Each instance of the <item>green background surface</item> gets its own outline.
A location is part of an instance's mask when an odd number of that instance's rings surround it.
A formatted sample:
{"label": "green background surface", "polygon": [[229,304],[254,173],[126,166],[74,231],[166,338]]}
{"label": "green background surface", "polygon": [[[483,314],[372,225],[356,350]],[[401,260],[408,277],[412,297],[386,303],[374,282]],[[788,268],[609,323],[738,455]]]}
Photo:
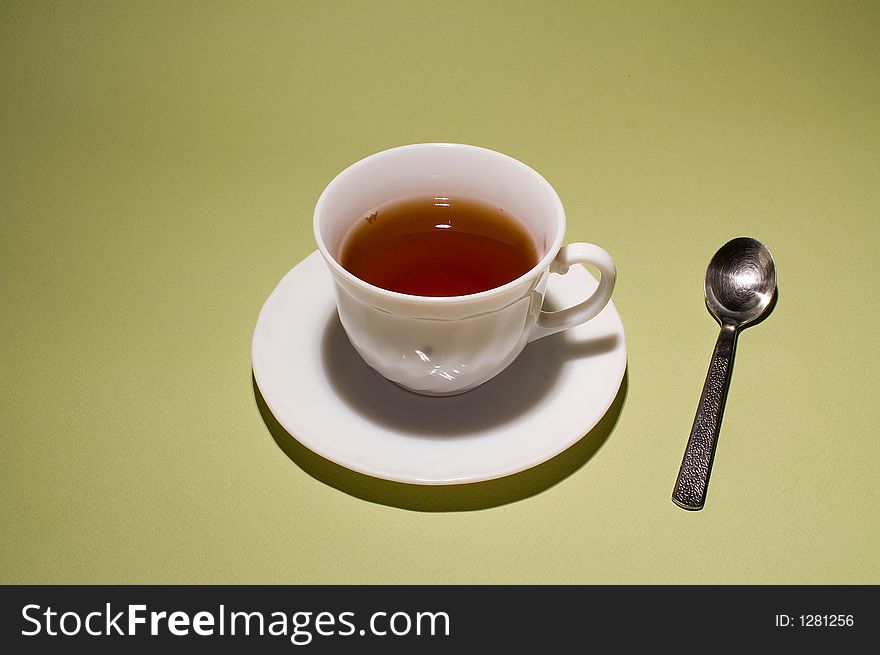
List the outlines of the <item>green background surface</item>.
{"label": "green background surface", "polygon": [[[877,245],[880,210],[880,4],[845,2],[354,3],[4,2],[0,4],[0,408],[2,415],[0,583],[880,583]],[[258,310],[280,277],[314,249],[310,217],[319,192],[338,171],[361,157],[392,146],[423,141],[470,142],[513,155],[540,171],[557,189],[569,214],[568,240],[594,241],[612,252],[620,272],[614,300],[627,332],[628,374],[616,417],[603,435],[587,437],[575,459],[487,487],[447,489],[448,497],[347,476],[272,438],[254,395],[249,347]],[[721,243],[741,234],[767,243],[778,265],[779,300],[771,317],[742,335],[706,508],[693,514],[669,501],[717,330],[702,301],[705,264]]]}

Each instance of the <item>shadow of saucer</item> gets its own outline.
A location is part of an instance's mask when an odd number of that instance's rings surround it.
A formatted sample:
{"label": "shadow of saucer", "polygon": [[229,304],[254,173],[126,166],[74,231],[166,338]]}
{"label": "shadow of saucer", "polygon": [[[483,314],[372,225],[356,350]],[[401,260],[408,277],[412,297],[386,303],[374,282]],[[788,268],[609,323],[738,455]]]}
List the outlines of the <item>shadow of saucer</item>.
{"label": "shadow of saucer", "polygon": [[[596,453],[608,438],[617,422],[627,395],[628,375],[627,369],[612,405],[596,426],[587,434],[560,454],[530,469],[501,478],[474,483],[436,486],[409,484],[376,478],[350,470],[318,455],[301,444],[280,425],[267,406],[252,375],[253,393],[262,419],[279,448],[300,468],[314,478],[347,494],[367,501],[408,510],[431,512],[468,511],[492,508],[521,500],[546,490],[578,470]],[[448,423],[449,434],[455,434],[462,424]],[[407,422],[412,418],[408,415],[394,419]]]}

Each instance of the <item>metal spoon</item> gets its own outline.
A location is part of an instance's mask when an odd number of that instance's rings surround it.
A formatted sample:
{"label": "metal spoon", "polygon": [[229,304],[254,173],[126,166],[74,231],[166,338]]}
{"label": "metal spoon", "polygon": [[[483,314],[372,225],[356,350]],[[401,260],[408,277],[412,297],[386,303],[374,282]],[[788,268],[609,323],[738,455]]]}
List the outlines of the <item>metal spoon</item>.
{"label": "metal spoon", "polygon": [[754,323],[768,312],[776,291],[776,274],[774,262],[768,248],[753,238],[741,237],[730,241],[720,248],[708,265],[705,280],[705,294],[707,307],[721,326],[690,435],[672,496],[673,502],[684,509],[699,510],[704,506],[706,492],[730,380],[738,331]]}

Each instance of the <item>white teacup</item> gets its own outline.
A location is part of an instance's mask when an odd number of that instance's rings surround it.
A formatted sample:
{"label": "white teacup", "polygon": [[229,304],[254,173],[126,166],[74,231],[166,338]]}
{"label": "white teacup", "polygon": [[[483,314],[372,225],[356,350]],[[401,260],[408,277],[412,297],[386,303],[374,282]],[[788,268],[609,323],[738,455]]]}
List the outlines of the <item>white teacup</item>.
{"label": "white teacup", "polygon": [[[453,395],[473,389],[503,371],[531,341],[579,325],[597,316],[610,299],[617,271],[610,255],[597,245],[582,243],[562,244],[566,226],[565,213],[557,193],[541,175],[515,158],[480,147],[458,144],[430,143],[402,146],[374,154],[346,168],[331,181],[321,195],[314,210],[314,231],[317,245],[332,274],[339,318],[350,340],[365,362],[386,378],[416,393],[435,396]],[[342,241],[354,224],[382,205],[411,197],[468,197],[502,209],[521,220],[533,237],[540,261],[517,279],[498,287],[470,295],[441,297],[407,295],[377,287],[351,274],[337,261]],[[591,264],[601,273],[598,286],[589,298],[570,308],[552,312],[541,310],[550,273],[566,274],[572,264]]]}

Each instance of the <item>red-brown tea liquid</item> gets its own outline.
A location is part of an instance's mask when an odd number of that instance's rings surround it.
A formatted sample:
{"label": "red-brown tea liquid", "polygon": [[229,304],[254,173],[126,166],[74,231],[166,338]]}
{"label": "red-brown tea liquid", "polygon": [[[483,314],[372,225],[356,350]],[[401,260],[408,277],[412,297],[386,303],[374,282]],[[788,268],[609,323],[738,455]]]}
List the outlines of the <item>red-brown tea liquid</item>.
{"label": "red-brown tea liquid", "polygon": [[402,293],[421,296],[456,296],[476,293],[500,286],[519,277],[537,264],[539,257],[532,237],[520,221],[500,209],[472,199],[456,197],[420,197],[389,204],[360,219],[343,239],[339,257],[340,264],[354,275],[378,287]]}

